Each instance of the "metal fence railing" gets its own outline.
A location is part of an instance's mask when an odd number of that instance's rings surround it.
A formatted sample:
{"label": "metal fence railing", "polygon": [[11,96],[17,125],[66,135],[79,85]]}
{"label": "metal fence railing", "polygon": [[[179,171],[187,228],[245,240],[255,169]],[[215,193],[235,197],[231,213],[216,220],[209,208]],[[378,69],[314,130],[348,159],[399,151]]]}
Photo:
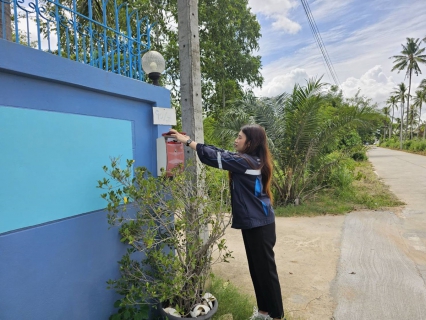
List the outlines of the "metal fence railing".
{"label": "metal fence railing", "polygon": [[141,55],[150,49],[150,31],[154,24],[150,24],[148,17],[140,17],[138,10],[132,10],[124,0],[0,0],[0,38],[9,40],[73,60],[132,78],[144,81],[144,76],[141,64]]}

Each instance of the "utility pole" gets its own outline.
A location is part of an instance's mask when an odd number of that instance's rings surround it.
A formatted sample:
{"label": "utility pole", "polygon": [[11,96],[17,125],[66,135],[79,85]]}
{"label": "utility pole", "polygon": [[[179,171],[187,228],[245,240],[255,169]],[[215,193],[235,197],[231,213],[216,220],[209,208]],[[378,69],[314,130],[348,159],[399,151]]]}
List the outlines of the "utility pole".
{"label": "utility pole", "polygon": [[10,3],[8,3],[0,1],[0,39],[2,39],[12,41],[12,33],[11,16],[11,12]]}
{"label": "utility pole", "polygon": [[[204,139],[202,113],[201,85],[200,56],[199,34],[198,27],[198,0],[178,0],[178,24],[180,75],[180,87],[182,115],[182,130],[195,141],[199,143],[203,143]],[[196,152],[189,148],[185,149],[185,163],[191,162],[196,168],[197,177],[200,172],[200,165],[195,165],[197,162]]]}
{"label": "utility pole", "polygon": [[[180,73],[180,85],[182,116],[182,130],[195,141],[199,143],[204,143],[202,111],[201,86],[200,55],[200,50],[198,24],[198,0],[177,0],[178,8],[178,33]],[[195,175],[192,182],[197,193],[202,192],[205,181],[202,174],[200,161],[197,158],[196,152],[190,148],[186,148],[185,157],[185,165],[190,164]],[[205,244],[207,240],[209,233],[207,226],[203,226],[199,231],[199,235]],[[187,214],[192,215],[201,215],[203,208],[197,207],[188,210]]]}

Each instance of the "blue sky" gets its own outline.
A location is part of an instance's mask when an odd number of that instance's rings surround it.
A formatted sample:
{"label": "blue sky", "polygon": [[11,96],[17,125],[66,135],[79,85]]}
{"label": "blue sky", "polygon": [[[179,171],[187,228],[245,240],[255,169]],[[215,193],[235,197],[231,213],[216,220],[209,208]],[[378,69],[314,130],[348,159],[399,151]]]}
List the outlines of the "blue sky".
{"label": "blue sky", "polygon": [[[345,95],[352,96],[360,89],[362,94],[381,104],[386,100],[396,85],[404,80],[405,73],[390,72],[394,61],[388,58],[401,52],[401,43],[406,43],[406,37],[421,38],[426,37],[426,0],[308,0],[312,12]],[[261,24],[260,54],[263,66],[262,71],[265,81],[262,89],[255,88],[255,93],[262,96],[270,96],[291,90],[295,82],[303,84],[306,78],[324,75],[324,81],[332,82],[312,34],[300,0],[249,0],[249,5]],[[413,78],[413,89],[417,86],[421,79],[426,78],[426,65],[422,65],[423,74]],[[421,46],[426,47],[424,41]]]}

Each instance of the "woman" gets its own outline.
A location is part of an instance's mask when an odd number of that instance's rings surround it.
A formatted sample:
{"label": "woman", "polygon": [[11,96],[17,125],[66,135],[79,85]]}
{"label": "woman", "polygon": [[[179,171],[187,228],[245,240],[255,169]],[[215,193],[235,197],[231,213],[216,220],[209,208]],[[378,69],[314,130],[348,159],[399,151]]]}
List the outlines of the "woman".
{"label": "woman", "polygon": [[275,218],[272,206],[271,182],[272,174],[272,161],[264,128],[258,125],[247,125],[242,127],[234,143],[236,153],[230,152],[208,145],[201,144],[191,140],[188,136],[180,134],[175,130],[171,130],[171,136],[195,150],[201,162],[213,167],[230,171],[230,178],[231,198],[233,219],[232,228],[241,229],[248,261],[250,273],[254,287],[259,311],[255,310],[252,319],[281,319],[284,315],[280,285],[277,273],[273,249],[276,240],[275,227]]}

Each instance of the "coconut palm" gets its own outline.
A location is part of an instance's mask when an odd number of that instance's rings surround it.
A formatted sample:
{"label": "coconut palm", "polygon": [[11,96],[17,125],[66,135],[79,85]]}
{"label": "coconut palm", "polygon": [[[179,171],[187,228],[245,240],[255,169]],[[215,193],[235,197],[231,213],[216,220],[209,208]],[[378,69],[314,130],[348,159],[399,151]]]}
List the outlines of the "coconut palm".
{"label": "coconut palm", "polygon": [[400,102],[401,111],[400,126],[399,134],[400,132],[400,149],[402,149],[403,135],[403,127],[404,107],[406,95],[407,88],[404,83],[403,82],[399,84],[396,89],[393,93],[398,97],[398,101]]}
{"label": "coconut palm", "polygon": [[426,79],[423,79],[420,84],[418,88],[418,89],[425,90],[426,90]]}
{"label": "coconut palm", "polygon": [[[391,108],[389,107],[384,107],[382,108],[382,112],[385,116],[387,121],[388,119],[389,123],[389,127],[391,123],[390,115],[390,112]],[[386,133],[384,128],[384,132],[383,139],[386,139]],[[388,128],[389,133],[390,132],[390,128]]]}
{"label": "coconut palm", "polygon": [[392,108],[392,114],[390,126],[389,135],[389,140],[391,137],[393,129],[394,115],[395,107],[398,111],[397,101],[398,103],[398,96],[392,95],[394,96],[390,96],[388,100],[386,102],[390,108],[391,106]]}
{"label": "coconut palm", "polygon": [[419,124],[421,124],[421,120],[422,106],[423,102],[426,102],[426,90],[417,90],[413,99],[413,108],[417,108],[419,111],[419,119],[418,117]]}
{"label": "coconut palm", "polygon": [[[420,48],[421,41],[418,37],[417,39],[411,38],[407,38],[407,44],[402,44],[403,50],[401,51],[401,55],[392,56],[395,65],[393,67],[391,71],[398,70],[398,74],[402,70],[406,70],[406,76],[409,80],[408,90],[407,107],[407,115],[410,111],[410,105],[409,103],[410,97],[412,76],[413,72],[417,75],[422,72],[421,71],[419,64],[423,63],[426,64],[426,55],[424,54],[425,48]],[[407,116],[407,120],[406,129],[408,129],[409,119],[410,117]]]}
{"label": "coconut palm", "polygon": [[423,140],[425,140],[426,138],[426,121],[424,121],[423,124]]}

